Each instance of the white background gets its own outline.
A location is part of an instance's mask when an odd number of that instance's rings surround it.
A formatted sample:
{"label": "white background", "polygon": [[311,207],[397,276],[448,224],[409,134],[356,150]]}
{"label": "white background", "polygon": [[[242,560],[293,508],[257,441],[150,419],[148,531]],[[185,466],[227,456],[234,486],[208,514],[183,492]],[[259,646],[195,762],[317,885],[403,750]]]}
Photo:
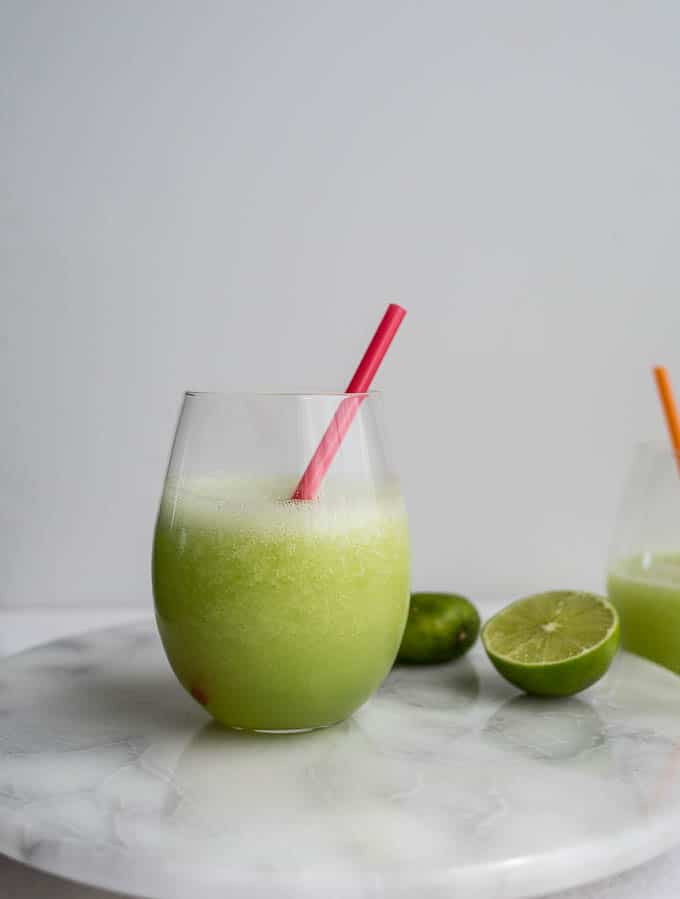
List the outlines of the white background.
{"label": "white background", "polygon": [[342,389],[388,300],[398,300],[410,311],[376,384],[386,392],[395,451],[411,516],[415,586],[467,591],[474,597],[569,585],[600,588],[623,472],[635,440],[665,436],[648,367],[665,361],[680,387],[680,5],[672,1],[378,2],[206,2],[44,2],[5,0],[0,5],[0,381],[3,391],[0,455],[0,604],[150,604],[148,558],[154,517],[180,396],[183,389]]}

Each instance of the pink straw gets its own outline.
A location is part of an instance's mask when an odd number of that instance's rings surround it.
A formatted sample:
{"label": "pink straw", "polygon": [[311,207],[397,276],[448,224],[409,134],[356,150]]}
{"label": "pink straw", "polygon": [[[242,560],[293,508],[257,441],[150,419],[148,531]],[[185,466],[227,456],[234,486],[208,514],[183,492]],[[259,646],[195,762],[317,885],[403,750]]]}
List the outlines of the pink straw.
{"label": "pink straw", "polygon": [[390,304],[363,356],[360,363],[345,392],[359,396],[346,396],[340,404],[294,492],[291,499],[296,500],[314,500],[322,481],[336,454],[372,381],[406,313],[405,309],[395,304]]}

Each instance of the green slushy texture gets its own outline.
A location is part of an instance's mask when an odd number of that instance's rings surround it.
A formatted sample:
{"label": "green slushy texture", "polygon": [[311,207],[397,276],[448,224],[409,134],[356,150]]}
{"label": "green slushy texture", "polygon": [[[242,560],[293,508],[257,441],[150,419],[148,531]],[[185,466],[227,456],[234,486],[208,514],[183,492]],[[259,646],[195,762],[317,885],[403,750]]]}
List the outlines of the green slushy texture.
{"label": "green slushy texture", "polygon": [[653,554],[646,553],[619,562],[610,570],[608,578],[608,594],[611,601],[618,609],[620,616],[622,646],[626,649],[646,657],[680,674],[680,553],[667,553]]}
{"label": "green slushy texture", "polygon": [[409,599],[409,560],[406,518],[399,492],[387,488],[379,494],[354,486],[326,492],[314,502],[287,502],[291,485],[201,480],[180,488],[169,483],[162,501],[154,542],[153,579],[158,625],[167,656],[180,682],[220,722],[245,729],[286,730],[324,726],[346,718],[369,697],[390,670],[398,650],[407,615]]}

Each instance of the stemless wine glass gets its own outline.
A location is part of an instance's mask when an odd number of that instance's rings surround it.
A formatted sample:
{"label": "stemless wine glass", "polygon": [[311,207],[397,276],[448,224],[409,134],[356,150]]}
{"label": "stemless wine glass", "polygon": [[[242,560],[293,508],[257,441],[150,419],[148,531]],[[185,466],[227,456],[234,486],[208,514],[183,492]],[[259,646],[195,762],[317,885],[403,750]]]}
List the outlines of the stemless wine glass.
{"label": "stemless wine glass", "polygon": [[625,488],[610,554],[607,583],[609,596],[620,613],[622,646],[680,674],[680,457],[669,446],[659,443],[644,443],[637,448]]}
{"label": "stemless wine glass", "polygon": [[379,686],[394,662],[405,625],[409,599],[409,553],[406,515],[398,484],[387,459],[378,393],[361,394],[358,411],[314,499],[290,500],[299,479],[344,394],[224,394],[188,392],[184,397],[166,479],[154,538],[153,581],[157,623],[168,659],[179,681],[214,718],[230,727],[260,731],[298,731],[327,726],[348,717]]}

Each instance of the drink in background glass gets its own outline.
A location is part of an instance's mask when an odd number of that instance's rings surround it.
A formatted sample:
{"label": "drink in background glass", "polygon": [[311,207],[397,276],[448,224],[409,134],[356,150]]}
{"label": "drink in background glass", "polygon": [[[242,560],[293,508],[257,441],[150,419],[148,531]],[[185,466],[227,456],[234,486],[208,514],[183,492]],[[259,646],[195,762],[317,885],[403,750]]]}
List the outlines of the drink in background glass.
{"label": "drink in background glass", "polygon": [[607,584],[609,597],[618,609],[621,620],[621,641],[624,648],[644,656],[680,674],[680,473],[679,456],[666,445],[650,443],[638,446],[626,485],[610,555]]}
{"label": "drink in background glass", "polygon": [[347,717],[379,686],[394,662],[404,628],[409,602],[409,557],[406,515],[398,484],[386,460],[379,395],[367,393],[315,500],[290,501],[295,486],[343,395],[231,395],[187,393],[182,408],[161,503],[154,541],[153,580],[157,622],[166,653],[181,684],[218,720],[228,726],[253,730],[280,731],[303,730],[329,725]]}

